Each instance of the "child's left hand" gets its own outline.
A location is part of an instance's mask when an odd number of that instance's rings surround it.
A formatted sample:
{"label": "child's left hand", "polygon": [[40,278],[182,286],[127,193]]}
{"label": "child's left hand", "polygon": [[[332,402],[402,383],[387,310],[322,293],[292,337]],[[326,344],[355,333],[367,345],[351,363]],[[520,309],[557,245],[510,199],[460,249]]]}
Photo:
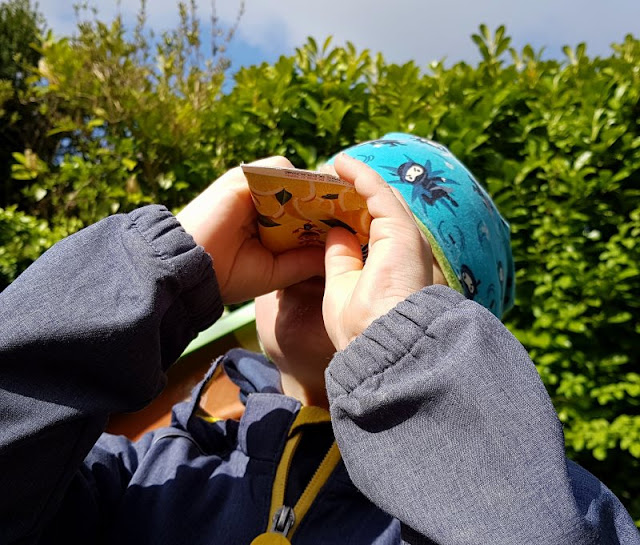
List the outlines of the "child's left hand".
{"label": "child's left hand", "polygon": [[373,220],[371,224],[368,257],[363,265],[360,246],[355,236],[344,229],[335,228],[330,231],[327,239],[325,260],[326,282],[323,304],[323,317],[327,332],[336,349],[342,350],[377,318],[385,314],[406,297],[426,286],[433,284],[433,258],[430,246],[420,231],[405,201],[371,168],[342,153],[335,159],[335,170],[341,178],[354,184],[358,193],[364,197]]}

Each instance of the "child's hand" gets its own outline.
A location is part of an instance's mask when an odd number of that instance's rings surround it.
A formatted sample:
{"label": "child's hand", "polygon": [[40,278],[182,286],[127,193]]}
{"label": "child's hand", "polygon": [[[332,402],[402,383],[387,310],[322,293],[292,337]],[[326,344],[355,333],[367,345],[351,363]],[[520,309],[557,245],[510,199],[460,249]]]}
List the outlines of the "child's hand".
{"label": "child's hand", "polygon": [[330,230],[327,241],[325,259],[326,283],[323,304],[323,316],[327,332],[337,350],[343,349],[373,321],[386,313],[412,293],[433,283],[432,254],[430,246],[420,231],[403,199],[375,171],[358,161],[343,154],[335,159],[335,169],[342,179],[354,183],[358,193],[364,197],[373,220],[371,225],[368,258],[363,267],[360,247],[355,236],[343,229],[337,228]]}
{"label": "child's hand", "polygon": [[[222,299],[225,304],[243,301],[324,273],[322,248],[303,248],[289,251],[275,256],[260,243],[257,226],[257,215],[245,177],[239,167],[226,173],[183,209],[176,217],[184,229],[193,236],[197,244],[202,245],[212,257]],[[292,167],[291,163],[283,157],[271,157],[251,164],[269,166]]]}

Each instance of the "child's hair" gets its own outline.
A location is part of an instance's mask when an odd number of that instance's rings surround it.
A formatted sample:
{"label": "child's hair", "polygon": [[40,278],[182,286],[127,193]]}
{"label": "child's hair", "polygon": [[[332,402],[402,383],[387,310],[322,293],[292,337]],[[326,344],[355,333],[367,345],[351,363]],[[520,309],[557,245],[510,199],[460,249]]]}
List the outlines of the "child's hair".
{"label": "child's hair", "polygon": [[510,242],[509,224],[501,216],[491,198],[469,171],[445,146],[424,138],[402,133],[390,133],[377,140],[370,141],[345,149],[344,153],[362,161],[371,167],[402,194],[431,245],[434,254],[450,287],[455,289],[486,307],[499,317],[513,305],[515,289],[514,268]]}

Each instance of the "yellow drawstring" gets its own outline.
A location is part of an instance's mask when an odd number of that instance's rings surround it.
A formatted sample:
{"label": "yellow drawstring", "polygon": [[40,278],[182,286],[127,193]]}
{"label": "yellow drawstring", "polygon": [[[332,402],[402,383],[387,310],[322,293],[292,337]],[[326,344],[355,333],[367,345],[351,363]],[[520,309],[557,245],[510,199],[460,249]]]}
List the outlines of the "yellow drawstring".
{"label": "yellow drawstring", "polygon": [[[302,436],[300,432],[302,426],[330,421],[330,416],[327,410],[317,407],[302,407],[299,412],[291,427],[288,440],[277,468],[272,494],[269,521],[270,526],[265,533],[260,535],[254,542],[269,541],[262,538],[276,538],[275,532],[270,531],[276,513],[284,504],[284,498],[288,476],[293,458]],[[341,457],[335,440],[293,509],[294,517],[294,523],[285,536],[290,539],[295,532],[322,488],[339,462]]]}

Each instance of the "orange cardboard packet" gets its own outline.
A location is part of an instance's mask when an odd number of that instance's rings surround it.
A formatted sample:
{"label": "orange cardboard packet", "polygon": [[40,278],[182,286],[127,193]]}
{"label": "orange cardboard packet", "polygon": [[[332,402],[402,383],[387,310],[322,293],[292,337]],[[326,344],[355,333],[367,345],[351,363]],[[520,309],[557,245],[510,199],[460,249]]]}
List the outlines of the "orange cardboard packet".
{"label": "orange cardboard packet", "polygon": [[332,227],[340,226],[355,234],[364,250],[368,242],[371,219],[365,201],[355,190],[354,186],[333,175],[313,171],[291,168],[241,165],[247,179],[258,214],[259,232],[263,245],[276,253],[303,246],[323,246],[328,232]]}

